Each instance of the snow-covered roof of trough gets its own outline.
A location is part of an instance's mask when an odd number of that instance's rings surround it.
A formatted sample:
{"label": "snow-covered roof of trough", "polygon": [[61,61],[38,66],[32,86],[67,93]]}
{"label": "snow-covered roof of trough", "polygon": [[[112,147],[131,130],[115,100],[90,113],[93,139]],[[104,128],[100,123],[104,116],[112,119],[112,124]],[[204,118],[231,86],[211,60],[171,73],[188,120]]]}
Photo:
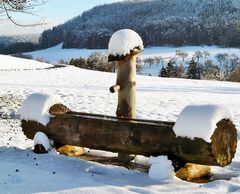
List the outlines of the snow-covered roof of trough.
{"label": "snow-covered roof of trough", "polygon": [[130,54],[131,51],[136,48],[140,51],[144,49],[143,42],[140,36],[134,31],[130,29],[121,29],[123,30],[116,31],[112,36],[110,39],[108,46],[109,52],[108,50],[109,55],[118,56],[124,56],[128,54]]}
{"label": "snow-covered roof of trough", "polygon": [[24,102],[20,110],[21,118],[23,120],[29,120],[38,122],[46,126],[50,120],[51,116],[49,113],[49,110],[53,105],[58,104],[63,104],[63,101],[58,96],[54,95],[45,94],[37,93],[33,93],[35,94],[31,94]]}
{"label": "snow-covered roof of trough", "polygon": [[204,139],[205,141],[210,143],[211,141],[211,137],[217,127],[216,124],[223,119],[228,119],[233,120],[233,118],[232,114],[228,108],[224,106],[220,105],[217,105],[211,104],[209,105],[190,105],[184,108],[177,119],[177,120],[173,128],[174,131],[177,136],[188,137],[193,139],[195,137]]}

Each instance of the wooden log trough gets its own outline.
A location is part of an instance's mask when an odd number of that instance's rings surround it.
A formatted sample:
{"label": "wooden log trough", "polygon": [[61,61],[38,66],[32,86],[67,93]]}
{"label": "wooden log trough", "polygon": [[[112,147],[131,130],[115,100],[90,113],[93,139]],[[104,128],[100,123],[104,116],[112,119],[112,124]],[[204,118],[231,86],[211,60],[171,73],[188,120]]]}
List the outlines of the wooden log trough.
{"label": "wooden log trough", "polygon": [[176,164],[180,163],[180,166],[175,165],[175,168],[180,168],[187,163],[191,163],[216,166],[225,166],[231,163],[232,160],[236,151],[237,139],[237,131],[232,121],[224,119],[218,122],[214,133],[211,138],[211,143],[209,143],[200,138],[191,139],[186,137],[177,137],[173,130],[174,122],[169,122],[149,120],[131,119],[119,117],[106,116],[95,114],[76,112],[71,111],[63,105],[56,104],[50,109],[49,113],[54,116],[46,126],[43,125],[35,121],[30,121],[22,120],[22,129],[24,133],[28,138],[33,139],[36,132],[40,131],[45,133],[48,137],[61,144],[65,144],[115,152],[127,154],[137,154],[147,156],[152,156],[167,155]]}

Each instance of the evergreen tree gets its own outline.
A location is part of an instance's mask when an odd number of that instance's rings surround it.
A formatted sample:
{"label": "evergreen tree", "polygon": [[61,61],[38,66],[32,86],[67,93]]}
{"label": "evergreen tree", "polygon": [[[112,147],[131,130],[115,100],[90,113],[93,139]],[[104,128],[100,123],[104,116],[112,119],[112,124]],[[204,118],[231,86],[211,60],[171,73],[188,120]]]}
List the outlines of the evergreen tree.
{"label": "evergreen tree", "polygon": [[166,68],[166,74],[167,76],[165,77],[175,77],[174,74],[175,76],[176,70],[175,72],[174,62],[171,60],[170,60],[167,65]]}
{"label": "evergreen tree", "polygon": [[160,69],[159,77],[168,77],[166,69],[163,65],[161,71]]}
{"label": "evergreen tree", "polygon": [[200,71],[198,65],[199,64],[195,62],[194,58],[191,59],[193,60],[191,60],[187,69],[187,77],[190,79],[200,79]]}

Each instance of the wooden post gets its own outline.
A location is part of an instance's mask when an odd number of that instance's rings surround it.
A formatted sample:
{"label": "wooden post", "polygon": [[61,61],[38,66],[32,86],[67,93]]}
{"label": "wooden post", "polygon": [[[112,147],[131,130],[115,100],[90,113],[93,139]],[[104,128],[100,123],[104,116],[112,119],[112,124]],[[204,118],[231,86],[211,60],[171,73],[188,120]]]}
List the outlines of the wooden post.
{"label": "wooden post", "polygon": [[[137,48],[136,48],[131,51],[130,50],[130,54],[123,57],[118,58],[109,56],[109,61],[117,60],[117,78],[116,85],[110,87],[110,92],[114,93],[118,91],[118,103],[117,107],[116,114],[119,117],[132,118],[136,118],[136,59],[136,55],[140,52],[142,51]],[[119,153],[117,158],[121,161],[127,162],[133,159],[134,158],[129,155]]]}
{"label": "wooden post", "polygon": [[132,118],[136,118],[136,62],[137,54],[142,51],[137,49],[139,48],[135,48],[129,53],[131,54],[124,56],[126,57],[122,57],[116,58],[118,57],[109,56],[109,61],[117,60],[117,78],[116,85],[110,87],[110,92],[114,93],[118,91],[118,103],[116,113],[117,116],[120,117]]}

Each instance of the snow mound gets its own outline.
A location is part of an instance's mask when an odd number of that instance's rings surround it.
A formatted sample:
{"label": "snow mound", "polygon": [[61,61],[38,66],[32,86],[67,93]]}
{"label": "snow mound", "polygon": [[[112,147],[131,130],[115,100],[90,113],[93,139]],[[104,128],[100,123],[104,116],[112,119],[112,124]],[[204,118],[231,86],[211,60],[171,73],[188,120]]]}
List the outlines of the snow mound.
{"label": "snow mound", "polygon": [[139,47],[140,50],[143,50],[144,46],[143,47],[143,42],[140,36],[134,31],[130,29],[121,29],[123,30],[116,31],[112,36],[110,39],[108,46],[109,52],[110,55],[119,56],[130,54],[130,51],[137,47]]}
{"label": "snow mound", "polygon": [[53,65],[33,60],[27,59],[18,58],[6,55],[1,55],[0,53],[0,70],[16,70],[33,69],[40,69],[53,67]]}
{"label": "snow mound", "polygon": [[212,104],[213,105],[190,105],[184,108],[180,114],[173,128],[174,132],[178,136],[188,137],[194,139],[194,137],[202,138],[203,139],[208,142],[211,142],[211,139],[210,139],[216,128],[216,124],[223,119],[228,119],[233,120],[233,118],[232,114],[228,108],[224,106],[220,105],[216,105]]}
{"label": "snow mound", "polygon": [[51,115],[49,114],[49,110],[53,105],[58,104],[63,104],[63,103],[59,96],[46,94],[37,93],[33,93],[35,94],[31,94],[24,102],[20,110],[21,118],[23,120],[29,120],[36,121],[46,126],[50,120]]}
{"label": "snow mound", "polygon": [[38,145],[42,145],[45,149],[47,151],[48,149],[49,151],[51,147],[49,141],[49,140],[46,134],[41,132],[37,132],[34,137],[33,142],[34,140],[34,146],[40,144]]}
{"label": "snow mound", "polygon": [[151,156],[149,159],[149,163],[151,166],[149,170],[149,177],[156,180],[160,181],[164,181],[171,180],[173,177],[175,173],[174,174],[174,169],[171,162],[167,158],[167,156],[163,156],[153,157]]}

